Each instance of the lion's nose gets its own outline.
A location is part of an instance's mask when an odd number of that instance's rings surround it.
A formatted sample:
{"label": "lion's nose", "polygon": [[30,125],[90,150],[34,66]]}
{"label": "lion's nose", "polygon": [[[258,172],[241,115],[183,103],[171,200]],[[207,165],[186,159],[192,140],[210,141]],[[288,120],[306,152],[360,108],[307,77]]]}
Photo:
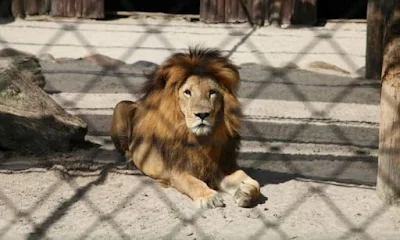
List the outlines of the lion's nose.
{"label": "lion's nose", "polygon": [[199,117],[202,121],[203,120],[211,115],[210,114],[209,112],[198,112],[200,113],[195,113],[195,116]]}

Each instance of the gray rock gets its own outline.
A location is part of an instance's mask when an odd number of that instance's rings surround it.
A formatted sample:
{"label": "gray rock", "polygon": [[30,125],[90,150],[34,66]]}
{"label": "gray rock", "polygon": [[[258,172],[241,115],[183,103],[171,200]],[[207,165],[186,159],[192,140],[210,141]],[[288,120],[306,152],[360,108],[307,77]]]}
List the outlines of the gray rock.
{"label": "gray rock", "polygon": [[5,48],[0,51],[0,57],[2,64],[9,64],[15,68],[23,75],[28,79],[30,79],[42,89],[45,85],[45,79],[42,73],[41,74],[42,69],[38,59],[34,55],[24,52],[10,48]]}
{"label": "gray rock", "polygon": [[0,61],[8,61],[10,65],[12,65],[21,75],[30,80],[38,86],[43,89],[45,85],[45,79],[43,74],[42,73],[42,69],[38,59],[34,56],[15,56],[17,57],[4,58]]}
{"label": "gray rock", "polygon": [[283,68],[292,69],[299,69],[299,66],[296,64],[292,62],[288,62],[281,64],[282,69]]}
{"label": "gray rock", "polygon": [[38,59],[42,61],[56,62],[55,61],[55,59],[53,55],[47,53],[45,54],[41,54],[37,56]]}
{"label": "gray rock", "polygon": [[26,56],[33,56],[35,55],[25,52],[21,51],[11,48],[4,48],[0,50],[0,57],[9,57]]}
{"label": "gray rock", "polygon": [[[52,152],[62,152],[72,150],[76,145],[84,142],[84,138],[87,132],[87,124],[79,118],[68,113],[43,91],[38,85],[33,83],[33,78],[40,76],[44,78],[40,70],[36,68],[30,68],[32,60],[27,61],[26,66],[14,58],[0,58],[0,148],[14,151],[19,153],[28,154],[41,155]],[[31,69],[36,69],[34,73],[28,73]]]}
{"label": "gray rock", "polygon": [[54,60],[58,63],[68,63],[77,61],[77,59],[64,57],[60,57],[62,58],[57,58]]}
{"label": "gray rock", "polygon": [[105,68],[115,68],[125,64],[126,63],[120,60],[111,58],[107,56],[100,54],[93,54],[82,58],[82,60],[92,62]]}
{"label": "gray rock", "polygon": [[138,61],[132,64],[129,64],[130,67],[135,68],[140,68],[153,70],[157,68],[158,66],[157,64],[152,62],[147,61],[143,61],[142,60]]}

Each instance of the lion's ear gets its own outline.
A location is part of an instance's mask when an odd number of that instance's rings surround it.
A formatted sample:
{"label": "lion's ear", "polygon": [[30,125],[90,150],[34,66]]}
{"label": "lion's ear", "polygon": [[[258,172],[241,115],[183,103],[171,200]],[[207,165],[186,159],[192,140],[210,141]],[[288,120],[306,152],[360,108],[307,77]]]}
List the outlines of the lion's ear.
{"label": "lion's ear", "polygon": [[164,88],[166,85],[168,78],[170,67],[161,65],[162,66],[159,66],[155,73],[153,81],[154,81],[154,83],[157,87],[158,88]]}
{"label": "lion's ear", "polygon": [[166,84],[168,77],[169,71],[169,67],[163,65],[159,65],[156,70],[149,74],[147,74],[145,73],[146,78],[148,79],[142,90],[143,92],[147,93],[152,90],[157,89],[163,89],[166,85]]}
{"label": "lion's ear", "polygon": [[236,95],[239,89],[240,83],[240,75],[236,68],[232,67],[228,67],[230,68],[224,68],[219,71],[219,76],[222,81],[222,84],[234,94]]}

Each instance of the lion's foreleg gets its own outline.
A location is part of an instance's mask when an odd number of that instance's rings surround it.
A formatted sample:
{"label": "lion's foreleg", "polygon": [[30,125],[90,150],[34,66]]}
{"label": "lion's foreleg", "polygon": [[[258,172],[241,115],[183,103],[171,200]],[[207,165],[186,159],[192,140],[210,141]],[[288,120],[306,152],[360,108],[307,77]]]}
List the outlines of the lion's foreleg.
{"label": "lion's foreleg", "polygon": [[171,185],[179,191],[184,194],[188,196],[195,201],[196,205],[201,208],[212,208],[225,206],[223,200],[218,192],[208,187],[206,183],[187,173],[173,173],[171,177]]}
{"label": "lion's foreleg", "polygon": [[258,182],[250,177],[242,170],[238,170],[225,176],[220,183],[220,189],[223,191],[228,193],[232,195],[236,203],[240,207],[249,207],[257,201],[259,197],[260,193],[260,186]]}

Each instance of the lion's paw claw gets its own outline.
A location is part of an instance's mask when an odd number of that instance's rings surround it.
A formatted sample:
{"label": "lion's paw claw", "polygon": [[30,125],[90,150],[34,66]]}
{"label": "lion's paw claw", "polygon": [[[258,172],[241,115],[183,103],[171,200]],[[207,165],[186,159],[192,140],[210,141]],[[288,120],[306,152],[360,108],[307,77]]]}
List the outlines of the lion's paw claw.
{"label": "lion's paw claw", "polygon": [[238,190],[236,192],[233,197],[235,202],[236,202],[237,206],[242,207],[251,207],[254,203],[255,201],[258,197],[260,193],[259,192],[259,188],[250,184],[244,183],[242,183]]}
{"label": "lion's paw claw", "polygon": [[209,209],[219,207],[224,207],[225,205],[223,198],[217,193],[219,192],[214,192],[208,196],[204,197],[202,197],[196,200],[196,204],[198,208],[207,209]]}

